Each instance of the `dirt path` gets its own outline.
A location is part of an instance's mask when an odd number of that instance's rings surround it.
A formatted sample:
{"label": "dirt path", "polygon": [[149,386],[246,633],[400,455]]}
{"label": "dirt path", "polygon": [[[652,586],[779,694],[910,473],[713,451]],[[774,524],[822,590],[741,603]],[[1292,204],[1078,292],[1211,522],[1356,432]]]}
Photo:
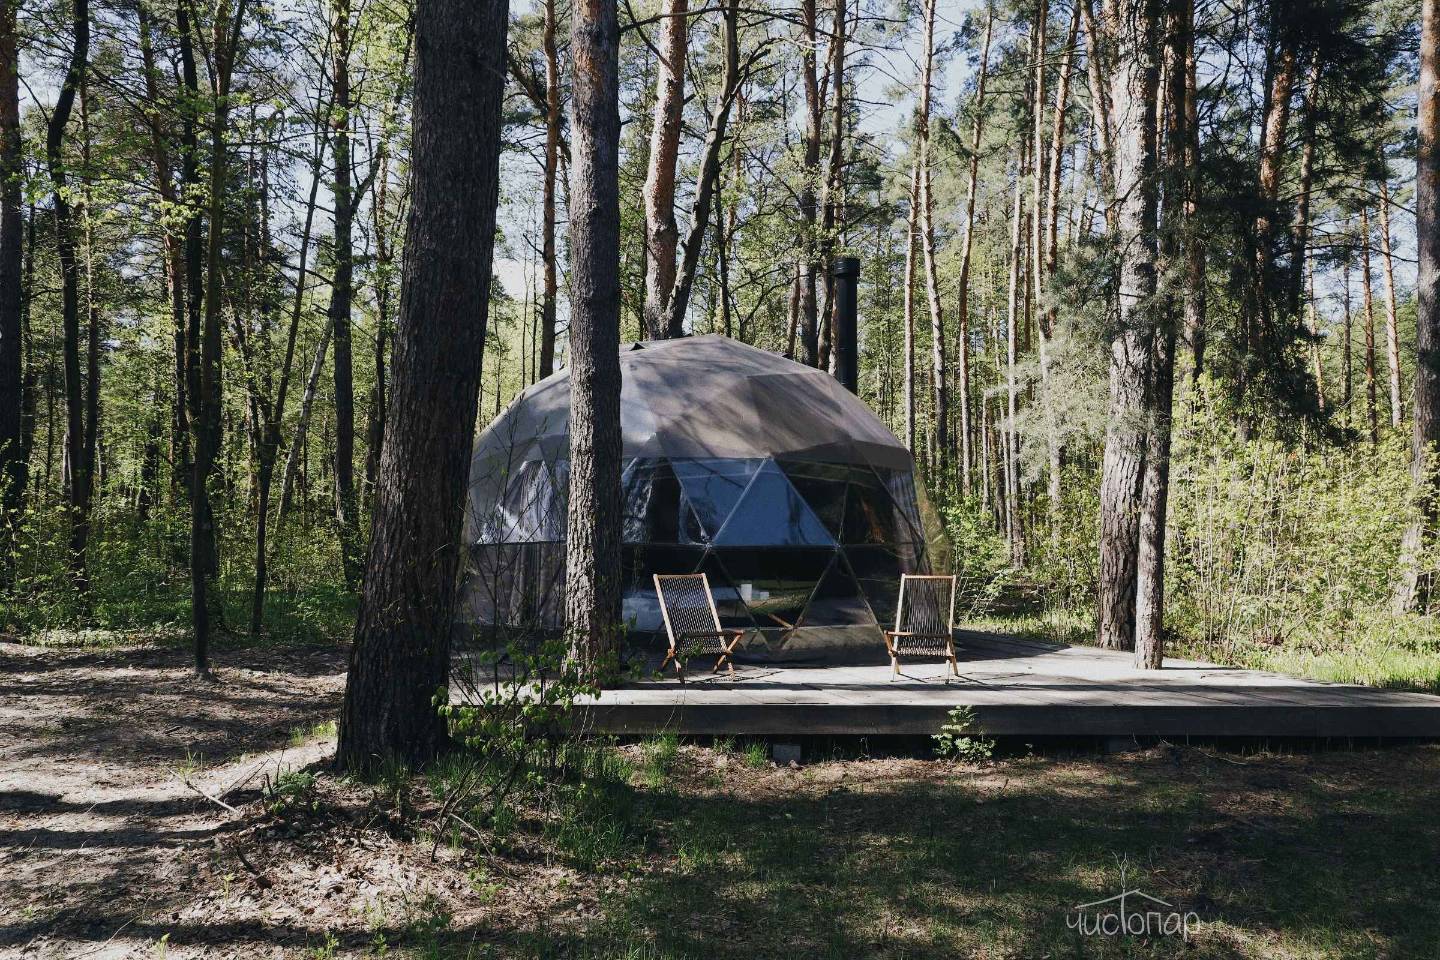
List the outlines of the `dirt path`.
{"label": "dirt path", "polygon": [[241,818],[199,795],[250,792],[283,769],[299,769],[321,760],[334,746],[327,738],[302,738],[315,724],[334,716],[343,684],[343,653],[336,649],[226,651],[216,657],[218,684],[201,683],[190,674],[184,650],[138,649],[76,653],[0,643],[0,888],[0,957],[124,957],[149,948],[197,902],[198,893],[216,883],[208,863]]}

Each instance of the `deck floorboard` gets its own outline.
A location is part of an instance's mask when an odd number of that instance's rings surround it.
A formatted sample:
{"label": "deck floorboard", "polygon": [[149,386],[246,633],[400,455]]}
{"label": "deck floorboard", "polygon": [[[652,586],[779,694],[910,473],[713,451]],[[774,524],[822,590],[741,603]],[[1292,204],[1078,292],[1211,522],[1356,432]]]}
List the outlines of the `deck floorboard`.
{"label": "deck floorboard", "polygon": [[946,682],[943,662],[902,662],[902,678],[892,681],[889,665],[742,664],[734,677],[712,675],[697,661],[684,686],[672,678],[649,680],[605,692],[582,707],[591,727],[601,731],[632,736],[669,732],[688,735],[910,735],[935,733],[954,707],[970,706],[980,733],[1019,736],[1087,736],[1397,738],[1440,738],[1440,696],[1307,680],[1192,661],[1167,659],[1161,672],[1135,670],[1128,654],[1088,647],[1051,645],[987,634],[961,632],[960,677]]}

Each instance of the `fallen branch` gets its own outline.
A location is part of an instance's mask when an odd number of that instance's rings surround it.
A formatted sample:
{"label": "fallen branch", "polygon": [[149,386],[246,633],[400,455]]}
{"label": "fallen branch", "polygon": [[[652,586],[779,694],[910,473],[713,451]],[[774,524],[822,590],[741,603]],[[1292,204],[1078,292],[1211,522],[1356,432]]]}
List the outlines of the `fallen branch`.
{"label": "fallen branch", "polygon": [[207,793],[193,783],[187,778],[177,778],[185,786],[203,798],[219,806],[233,814],[239,814],[240,811],[217,797]]}

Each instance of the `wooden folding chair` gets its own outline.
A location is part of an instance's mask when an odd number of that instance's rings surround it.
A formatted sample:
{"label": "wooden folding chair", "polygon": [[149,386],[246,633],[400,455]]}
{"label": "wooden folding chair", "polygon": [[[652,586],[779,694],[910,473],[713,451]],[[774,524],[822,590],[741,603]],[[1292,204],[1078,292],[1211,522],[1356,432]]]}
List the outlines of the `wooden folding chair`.
{"label": "wooden folding chair", "polygon": [[899,676],[899,657],[904,656],[929,656],[942,657],[949,662],[950,672],[959,677],[953,637],[953,618],[957,578],[952,575],[902,575],[895,629],[883,631],[886,647],[892,662],[892,681]]}
{"label": "wooden folding chair", "polygon": [[700,573],[689,575],[653,575],[669,642],[669,649],[661,666],[662,671],[673,659],[679,680],[684,683],[684,659],[689,656],[719,654],[713,672],[728,664],[729,674],[734,674],[733,653],[745,631],[721,626],[706,574]]}

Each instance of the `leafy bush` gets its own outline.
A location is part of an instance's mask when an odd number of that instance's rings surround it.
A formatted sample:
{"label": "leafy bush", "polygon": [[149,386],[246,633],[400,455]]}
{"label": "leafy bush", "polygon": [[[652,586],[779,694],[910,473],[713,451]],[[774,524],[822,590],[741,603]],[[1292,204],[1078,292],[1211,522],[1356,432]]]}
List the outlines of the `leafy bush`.
{"label": "leafy bush", "polygon": [[[96,500],[87,555],[90,590],[80,593],[67,563],[69,530],[66,507],[58,501],[31,503],[9,550],[14,579],[12,589],[0,592],[0,631],[16,634],[30,642],[72,645],[186,641],[190,621],[189,512],[183,500],[162,500],[152,505],[148,517],[141,519],[130,500],[112,491]],[[341,578],[338,543],[331,529],[304,524],[297,514],[281,525],[272,521],[265,627],[270,639],[323,643],[350,633],[356,600]],[[243,502],[217,514],[220,566],[215,588],[220,631],[248,632],[254,577],[254,522]]]}
{"label": "leafy bush", "polygon": [[973,710],[968,704],[953,708],[949,713],[947,721],[933,737],[936,755],[942,758],[976,762],[991,758],[996,743],[991,739],[980,736],[974,730],[976,721]]}
{"label": "leafy bush", "polygon": [[1387,608],[1399,565],[1402,533],[1418,508],[1406,437],[1388,430],[1374,447],[1363,441],[1337,445],[1314,437],[1295,443],[1261,427],[1249,440],[1242,440],[1203,386],[1191,408],[1176,424],[1168,548],[1167,623],[1182,636],[1230,660],[1253,661],[1255,648],[1340,651],[1381,622],[1394,627]]}
{"label": "leafy bush", "polygon": [[[563,641],[515,636],[504,650],[480,649],[455,675],[459,697],[453,702],[446,690],[437,695],[438,706],[461,750],[432,773],[432,789],[444,800],[438,826],[447,830],[458,824],[471,835],[484,826],[503,836],[529,819],[579,867],[592,870],[621,855],[635,839],[633,771],[610,739],[594,736],[575,726],[575,702],[597,692],[592,684],[580,680],[565,667]],[[679,741],[661,738],[647,750],[645,778],[659,787],[674,761]]]}

